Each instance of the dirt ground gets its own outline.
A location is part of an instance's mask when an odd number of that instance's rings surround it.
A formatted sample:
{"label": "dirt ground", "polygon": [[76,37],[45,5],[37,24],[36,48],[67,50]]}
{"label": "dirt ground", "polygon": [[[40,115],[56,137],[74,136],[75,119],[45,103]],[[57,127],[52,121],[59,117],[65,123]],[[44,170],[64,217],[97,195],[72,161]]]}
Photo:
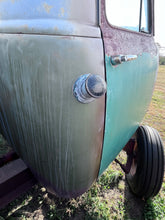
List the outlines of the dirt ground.
{"label": "dirt ground", "polygon": [[[60,199],[48,193],[45,188],[39,185],[34,186],[33,188],[10,204],[0,211],[0,220],[8,219],[11,220],[15,220],[19,219],[21,220],[25,219],[29,220],[34,219],[34,220],[61,219],[69,219],[73,220],[88,219],[145,219],[143,215],[145,203],[145,201],[140,198],[138,198],[132,194],[126,181],[124,174],[118,183],[118,184],[114,183],[110,188],[103,191],[97,194],[97,197],[101,197],[104,201],[108,201],[107,205],[109,208],[111,213],[110,217],[105,217],[101,218],[95,217],[90,217],[91,208],[91,204],[87,204],[89,207],[89,209],[84,208],[84,197],[81,197],[75,200],[68,200]],[[57,212],[60,214],[51,219],[51,210],[52,206],[57,206]],[[111,169],[120,169],[118,165],[113,162],[111,165]],[[64,215],[64,210],[69,213],[67,217],[65,213]],[[72,214],[74,208],[74,214]],[[71,207],[72,202],[72,209]]]}

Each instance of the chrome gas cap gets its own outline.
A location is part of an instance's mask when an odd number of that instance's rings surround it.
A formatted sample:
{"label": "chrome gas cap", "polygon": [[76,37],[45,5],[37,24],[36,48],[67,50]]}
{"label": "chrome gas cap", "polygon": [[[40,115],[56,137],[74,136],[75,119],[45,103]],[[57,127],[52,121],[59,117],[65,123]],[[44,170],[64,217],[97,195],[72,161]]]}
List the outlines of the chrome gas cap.
{"label": "chrome gas cap", "polygon": [[73,93],[77,100],[82,103],[89,103],[102,96],[106,93],[106,83],[104,79],[99,75],[95,74],[85,74],[81,76],[76,80],[76,81],[73,88]]}

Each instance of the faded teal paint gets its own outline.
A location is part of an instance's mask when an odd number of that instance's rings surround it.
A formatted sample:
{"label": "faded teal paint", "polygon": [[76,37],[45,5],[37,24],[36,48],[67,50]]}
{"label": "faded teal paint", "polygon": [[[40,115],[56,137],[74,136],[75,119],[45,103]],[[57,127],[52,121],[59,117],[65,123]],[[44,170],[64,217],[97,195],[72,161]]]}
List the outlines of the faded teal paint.
{"label": "faded teal paint", "polygon": [[158,62],[158,57],[152,55],[148,53],[144,53],[143,55],[139,55],[136,60],[124,63],[115,67],[110,64],[110,57],[106,56],[105,60],[106,62],[107,91],[107,103],[106,112],[105,133],[104,140],[102,157],[99,175],[104,171],[115,158],[131,137],[134,133],[139,125],[144,116],[151,99],[153,89],[157,70]]}

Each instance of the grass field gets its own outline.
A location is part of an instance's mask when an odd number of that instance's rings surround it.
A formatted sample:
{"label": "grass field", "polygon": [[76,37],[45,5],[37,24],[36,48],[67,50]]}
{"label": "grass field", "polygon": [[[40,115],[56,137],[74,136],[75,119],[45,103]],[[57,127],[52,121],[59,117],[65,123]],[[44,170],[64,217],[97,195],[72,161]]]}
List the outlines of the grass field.
{"label": "grass field", "polygon": [[[148,220],[161,219],[165,219],[165,178],[160,193],[155,198],[145,201],[135,197],[130,191],[125,179],[125,175],[120,169],[118,165],[113,162],[108,169],[87,193],[76,199],[66,200],[55,197],[47,193],[46,189],[39,185],[37,185],[16,200],[11,203],[2,210],[0,210],[0,220],[4,219],[7,220],[28,220],[32,219],[36,220],[47,219],[73,219],[77,220],[84,219],[101,219],[144,219]],[[157,129],[161,135],[165,147],[165,66],[159,66],[159,72],[155,89],[150,107],[144,119],[143,124],[147,124]],[[0,137],[0,152],[4,151],[5,142]],[[122,153],[120,157],[124,159]]]}

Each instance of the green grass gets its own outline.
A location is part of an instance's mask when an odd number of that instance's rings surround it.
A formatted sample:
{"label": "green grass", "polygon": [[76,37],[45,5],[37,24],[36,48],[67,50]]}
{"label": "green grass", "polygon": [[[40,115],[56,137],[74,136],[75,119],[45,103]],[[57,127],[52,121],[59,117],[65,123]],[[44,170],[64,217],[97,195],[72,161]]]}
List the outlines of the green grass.
{"label": "green grass", "polygon": [[[50,210],[47,214],[47,218],[50,219],[65,219],[70,218],[77,215],[77,213],[81,213],[81,219],[98,219],[103,220],[110,219],[112,216],[110,210],[110,203],[108,197],[103,197],[103,193],[108,195],[108,191],[111,185],[113,185],[113,187],[117,187],[117,185],[120,181],[122,179],[123,175],[124,174],[119,171],[114,171],[113,169],[109,168],[106,173],[102,175],[98,182],[96,182],[90,190],[78,198],[77,199],[65,200],[60,202],[62,203],[57,202],[53,205],[50,206]],[[122,205],[118,202],[122,203],[122,198],[121,196],[117,203],[115,209],[119,209],[119,204],[120,206]],[[116,214],[114,212],[114,220],[119,214],[117,211]],[[124,216],[120,214],[120,218]]]}
{"label": "green grass", "polygon": [[[67,199],[60,199],[49,194],[44,187],[37,185],[29,191],[11,203],[2,210],[0,210],[0,219],[10,220],[51,219],[85,219],[89,220],[123,219],[144,219],[148,220],[161,219],[165,219],[165,179],[161,191],[155,198],[145,201],[135,197],[130,191],[128,186],[125,180],[125,176],[119,167],[113,162],[106,171],[93,186],[90,190],[79,197],[75,199],[65,200]],[[144,119],[143,124],[147,124],[157,129],[161,135],[165,146],[165,66],[160,66],[159,72],[155,89],[150,107]],[[4,154],[7,149],[5,142],[0,135],[0,154]],[[125,154],[122,152],[119,156],[121,162],[125,161]]]}
{"label": "green grass", "polygon": [[149,109],[144,119],[144,124],[148,124],[150,126],[155,128],[159,131],[163,141],[163,142],[165,146],[165,66],[160,66],[159,69],[159,73],[158,75],[154,93],[153,94],[152,101],[150,105]]}
{"label": "green grass", "polygon": [[165,181],[162,186],[162,189],[160,193],[153,199],[149,199],[146,204],[145,207],[144,211],[144,215],[146,220],[161,219],[165,219]]}
{"label": "green grass", "polygon": [[[159,131],[163,141],[164,147],[164,151],[165,149],[165,66],[160,66],[154,93],[152,99],[149,109],[144,119],[143,123],[155,128]],[[145,219],[149,220],[158,219],[165,219],[165,176],[162,188],[160,192],[155,198],[148,200],[146,204],[145,203],[144,213]]]}

